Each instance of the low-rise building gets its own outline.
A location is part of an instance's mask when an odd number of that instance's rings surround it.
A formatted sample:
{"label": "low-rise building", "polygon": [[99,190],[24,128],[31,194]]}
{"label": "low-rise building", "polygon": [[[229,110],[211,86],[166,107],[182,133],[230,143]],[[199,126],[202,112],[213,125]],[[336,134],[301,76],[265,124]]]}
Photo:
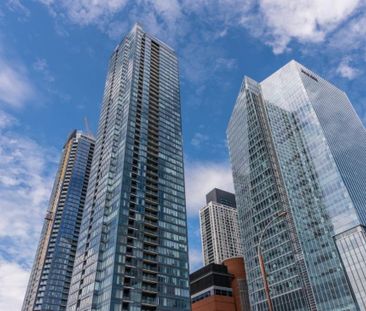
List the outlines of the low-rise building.
{"label": "low-rise building", "polygon": [[250,311],[245,271],[243,257],[228,258],[221,264],[211,263],[194,272],[190,275],[191,295],[192,311],[218,311],[222,310],[229,311]]}

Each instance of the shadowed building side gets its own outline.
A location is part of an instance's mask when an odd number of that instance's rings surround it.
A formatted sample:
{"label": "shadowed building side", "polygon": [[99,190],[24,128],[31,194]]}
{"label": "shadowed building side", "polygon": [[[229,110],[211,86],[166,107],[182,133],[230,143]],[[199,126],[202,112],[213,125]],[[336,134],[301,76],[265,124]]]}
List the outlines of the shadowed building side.
{"label": "shadowed building side", "polygon": [[231,282],[231,287],[233,291],[233,296],[235,303],[237,311],[250,311],[250,307],[247,282],[243,257],[232,257],[234,258],[229,258],[223,261],[223,265],[227,267],[228,272],[232,275]]}

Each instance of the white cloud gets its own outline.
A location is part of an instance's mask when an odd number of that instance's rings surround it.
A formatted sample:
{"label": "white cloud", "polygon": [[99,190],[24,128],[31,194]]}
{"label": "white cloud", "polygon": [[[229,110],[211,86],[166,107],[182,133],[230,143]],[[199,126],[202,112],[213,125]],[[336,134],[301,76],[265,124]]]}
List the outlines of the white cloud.
{"label": "white cloud", "polygon": [[198,217],[198,210],[205,205],[205,195],[214,188],[218,188],[229,191],[233,191],[233,186],[231,169],[228,163],[225,162],[221,163],[212,162],[206,161],[208,162],[197,162],[187,163],[185,166],[185,181],[186,187],[187,209],[187,213],[189,217]]}
{"label": "white cloud", "polygon": [[22,4],[20,0],[7,0],[6,4],[8,8],[12,11],[22,12],[20,13],[25,14],[23,15],[27,17],[30,15],[30,11]]}
{"label": "white cloud", "polygon": [[[203,86],[209,80],[219,82],[218,85],[222,86],[223,84],[219,73],[236,70],[237,61],[234,59],[225,57],[227,51],[218,47],[214,47],[207,43],[207,39],[203,38],[203,34],[195,34],[186,41],[180,51],[181,56],[180,59],[182,72],[185,78],[197,85]],[[199,90],[196,86],[196,91]],[[201,43],[205,42],[205,44]]]}
{"label": "white cloud", "polygon": [[35,92],[32,84],[28,78],[26,70],[19,64],[13,62],[6,59],[0,55],[0,103],[12,106],[18,108],[22,106],[34,96]]}
{"label": "white cloud", "polygon": [[53,4],[54,2],[54,0],[38,0],[39,2],[43,4],[48,6]]}
{"label": "white cloud", "polygon": [[252,36],[256,37],[272,47],[274,53],[278,54],[287,51],[289,43],[294,40],[304,43],[313,43],[322,42],[352,16],[359,11],[362,5],[363,1],[359,0],[350,0],[346,1],[342,0],[299,0],[295,1],[291,0],[220,0],[204,1],[184,0],[183,5],[186,12],[204,16],[209,28],[213,25],[221,25],[217,30],[217,37],[226,36],[228,28],[237,27],[239,26],[249,31]]}
{"label": "white cloud", "polygon": [[344,58],[340,63],[336,71],[338,74],[344,78],[351,80],[353,79],[360,74],[360,70],[356,68],[351,66],[350,63],[351,62],[350,58]]}
{"label": "white cloud", "polygon": [[38,71],[43,71],[47,69],[48,67],[47,61],[44,59],[39,59],[39,58],[34,62],[33,67],[34,69]]}
{"label": "white cloud", "polygon": [[99,19],[102,19],[114,14],[123,8],[126,4],[126,0],[63,0],[63,5],[67,10],[69,17],[73,22],[81,24],[89,24],[94,22]]}
{"label": "white cloud", "polygon": [[27,283],[29,277],[29,273],[28,269],[26,269],[15,263],[10,262],[2,260],[0,260],[0,310],[20,310],[22,305],[22,301],[25,294]]}
{"label": "white cloud", "polygon": [[138,21],[153,35],[157,35],[160,39],[169,44],[174,45],[180,40],[184,38],[188,38],[187,35],[191,26],[182,6],[183,1],[172,0],[168,1],[164,0],[143,0],[134,2],[128,10],[129,20],[130,24]]}
{"label": "white cloud", "polygon": [[[226,57],[222,51],[215,51],[204,43],[225,35],[227,27],[223,30],[217,19],[231,20],[229,12],[238,12],[238,7],[244,6],[237,0],[224,1],[223,6],[218,1],[214,1],[214,6],[207,3],[194,4],[191,0],[172,0],[168,1],[164,0],[112,1],[98,1],[72,0],[49,1],[40,0],[50,8],[50,12],[56,17],[56,21],[64,23],[68,21],[82,26],[95,25],[115,41],[121,38],[137,20],[152,34],[174,47],[182,45],[180,49],[184,76],[189,80],[199,84],[204,84],[213,74],[217,70],[232,70],[235,66],[235,60]],[[214,25],[215,31],[207,31],[200,28],[194,28],[191,22],[192,14],[201,14],[210,19],[215,19]]]}
{"label": "white cloud", "polygon": [[0,110],[0,130],[4,128],[8,128],[12,126],[16,123],[17,123],[16,119],[12,116],[8,114],[3,111]]}
{"label": "white cloud", "polygon": [[48,82],[54,82],[55,78],[54,77],[49,69],[48,62],[43,58],[37,58],[35,62],[33,64],[33,69],[38,72],[42,73],[44,80],[46,80]]}
{"label": "white cloud", "polygon": [[228,58],[220,57],[216,59],[215,64],[215,70],[222,70],[222,69],[226,70],[230,70],[234,69],[237,64],[237,62],[235,59],[231,58]]}
{"label": "white cloud", "polygon": [[[296,1],[290,0],[204,0],[200,1],[190,0],[141,0],[137,1],[117,0],[37,0],[48,6],[53,15],[61,17],[66,16],[69,21],[81,25],[96,24],[114,39],[121,33],[120,28],[125,32],[125,23],[140,21],[149,28],[149,32],[158,35],[162,39],[172,43],[181,38],[190,39],[200,33],[206,36],[206,42],[227,35],[227,29],[231,27],[241,27],[273,48],[274,53],[282,53],[286,51],[290,42],[294,40],[303,43],[315,43],[322,42],[356,13],[363,8],[363,0],[300,0]],[[201,30],[199,27],[193,28],[190,22],[194,19],[205,20],[205,26]],[[118,14],[124,10],[128,13],[128,18],[122,21]],[[117,24],[117,28],[112,27]]]}
{"label": "white cloud", "polygon": [[38,0],[42,3],[49,7],[49,8],[53,16],[65,12],[69,20],[74,23],[82,25],[99,24],[103,22],[125,7],[127,0],[62,0],[58,1],[48,0]]}
{"label": "white cloud", "polygon": [[[27,137],[23,137],[7,131],[2,130],[0,138],[0,207],[1,211],[0,226],[0,239],[5,238],[13,240],[12,244],[18,248],[19,254],[29,261],[28,255],[34,250],[34,240],[38,240],[38,235],[40,231],[40,224],[45,213],[47,204],[49,197],[53,179],[53,170],[49,171],[49,166],[54,167],[55,161],[53,151],[43,148],[34,141]],[[3,252],[13,251],[2,243]]]}
{"label": "white cloud", "polygon": [[358,17],[351,19],[341,28],[334,34],[330,37],[329,41],[329,45],[331,49],[335,49],[345,51],[349,51],[353,50],[357,52],[361,50],[365,50],[366,36],[366,12],[361,13]]}
{"label": "white cloud", "polygon": [[105,29],[105,31],[110,38],[116,40],[121,40],[122,36],[129,31],[128,27],[128,23],[125,21],[113,21],[107,25]]}
{"label": "white cloud", "polygon": [[203,266],[203,262],[201,250],[200,249],[190,248],[189,251],[190,271],[194,271]]}
{"label": "white cloud", "polygon": [[253,4],[259,9],[252,9],[247,16],[242,16],[242,25],[254,31],[258,37],[263,37],[267,44],[273,47],[274,53],[281,53],[286,51],[287,47],[291,40],[295,39],[303,43],[310,42],[320,42],[324,41],[325,37],[333,31],[355,11],[361,1],[357,0],[351,0],[347,1],[341,0],[325,0],[321,1],[315,0],[300,0],[296,1],[288,0],[279,1],[275,0],[261,0]]}
{"label": "white cloud", "polygon": [[[137,21],[141,21],[149,27],[149,32],[153,34],[159,34],[162,39],[169,39],[174,42],[174,36],[181,33],[182,27],[180,27],[183,20],[183,9],[181,5],[181,1],[175,0],[141,0],[137,1],[119,0],[62,0],[58,1],[50,0],[37,0],[41,3],[47,6],[51,15],[62,20],[66,17],[68,21],[82,26],[91,25],[96,25],[113,39],[117,39],[119,35],[126,31],[127,23],[131,24]],[[121,19],[118,13],[122,12],[128,5],[128,18]]]}
{"label": "white cloud", "polygon": [[183,17],[182,16],[182,9],[180,3],[176,0],[168,0],[170,1],[162,0],[152,0],[148,1],[146,1],[151,3],[155,9],[157,14],[158,15],[162,16],[166,21],[175,23],[179,18]]}
{"label": "white cloud", "polygon": [[197,133],[196,132],[191,140],[191,144],[196,147],[200,147],[201,145],[209,141],[209,136],[206,135],[198,132]]}
{"label": "white cloud", "polygon": [[54,150],[43,147],[28,137],[14,133],[9,127],[17,123],[13,117],[0,111],[0,122],[1,126],[0,133],[0,250],[0,310],[10,310],[21,309],[14,306],[21,306],[28,275],[34,256],[43,220],[46,210],[54,177],[55,166],[57,158]]}

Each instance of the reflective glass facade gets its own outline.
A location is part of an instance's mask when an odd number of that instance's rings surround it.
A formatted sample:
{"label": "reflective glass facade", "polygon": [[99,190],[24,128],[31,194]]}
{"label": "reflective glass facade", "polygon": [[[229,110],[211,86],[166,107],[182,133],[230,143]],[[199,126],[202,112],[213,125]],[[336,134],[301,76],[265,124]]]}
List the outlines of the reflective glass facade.
{"label": "reflective glass facade", "polygon": [[[256,254],[258,235],[280,209],[288,212],[286,219],[277,221],[270,228],[264,240],[263,250],[270,281],[270,287],[276,310],[357,310],[356,296],[358,289],[350,285],[352,276],[348,273],[347,262],[343,261],[342,249],[338,248],[334,236],[362,224],[366,201],[363,197],[365,193],[366,177],[364,173],[366,154],[365,130],[344,93],[298,63],[293,61],[259,84],[249,78],[245,79],[231,118],[228,130],[229,145],[239,214],[245,233],[244,248],[252,306],[253,310],[266,310],[266,306],[261,303],[264,299]],[[361,167],[358,174],[355,166]],[[297,290],[301,298],[295,297]],[[280,236],[283,229],[284,237]]]}
{"label": "reflective glass facade", "polygon": [[336,236],[336,240],[338,248],[348,275],[358,303],[361,311],[366,310],[366,262],[366,235],[365,228],[361,226],[358,226]]}
{"label": "reflective glass facade", "polygon": [[81,229],[68,303],[68,310],[96,310],[100,311],[141,310],[190,310],[188,257],[182,143],[178,66],[177,58],[173,50],[157,39],[150,36],[138,24],[133,29],[116,48],[110,59],[101,112],[95,152]]}
{"label": "reflective glass facade", "polygon": [[[243,84],[229,124],[228,136],[239,220],[241,228],[245,264],[247,275],[249,297],[252,310],[267,310],[267,306],[257,257],[257,247],[261,233],[268,222],[280,211],[290,208],[279,171],[279,166],[274,151],[264,105],[260,92],[259,86],[256,82],[246,78]],[[312,293],[311,289],[307,288],[304,281],[309,282],[301,275],[307,275],[302,253],[297,236],[289,233],[293,227],[293,221],[276,222],[270,228],[262,243],[264,257],[267,264],[267,271],[270,277],[271,293],[276,310],[309,310]]]}
{"label": "reflective glass facade", "polygon": [[[291,132],[298,132],[304,146],[303,150],[308,162],[304,167],[308,168],[315,177],[314,187],[317,191],[314,198],[325,210],[331,224],[331,232],[335,239],[340,254],[360,310],[366,310],[366,305],[364,299],[365,289],[355,284],[366,283],[366,279],[363,273],[354,267],[364,267],[366,258],[364,257],[366,241],[365,237],[366,203],[366,131],[361,121],[354,110],[345,93],[300,64],[293,61],[261,83],[263,95],[270,107],[275,106],[292,113],[296,127]],[[347,260],[353,251],[355,255],[352,261]],[[290,170],[290,166],[284,163],[282,168]],[[279,160],[283,157],[278,150]],[[354,242],[344,244],[346,240]],[[319,273],[314,269],[314,276]],[[276,128],[274,120],[272,128]],[[308,267],[312,268],[311,260]],[[275,140],[277,135],[273,135]],[[347,256],[344,252],[349,252]]]}
{"label": "reflective glass facade", "polygon": [[46,215],[38,247],[22,309],[23,311],[48,310],[60,311],[66,309],[68,295],[79,232],[86,194],[94,148],[94,138],[75,130],[69,137],[64,147],[59,167],[51,197],[48,211]]}

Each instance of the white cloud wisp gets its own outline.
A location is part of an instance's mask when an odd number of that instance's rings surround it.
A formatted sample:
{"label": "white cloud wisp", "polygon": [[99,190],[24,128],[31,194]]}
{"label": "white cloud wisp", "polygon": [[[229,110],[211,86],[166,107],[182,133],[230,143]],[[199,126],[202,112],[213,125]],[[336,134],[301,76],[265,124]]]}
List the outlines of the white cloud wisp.
{"label": "white cloud wisp", "polygon": [[[327,0],[323,1],[313,0],[301,0],[295,1],[287,0],[283,1],[269,0],[258,0],[259,10],[257,13],[251,12],[249,18],[243,16],[242,22],[249,27],[254,26],[261,30],[259,34],[265,36],[266,43],[272,46],[274,53],[278,54],[286,51],[287,47],[291,40],[297,40],[302,43],[311,42],[322,42],[328,34],[333,31],[355,11],[359,4],[359,0],[351,0],[347,1],[339,0]],[[250,23],[255,19],[255,23]]]}
{"label": "white cloud wisp", "polygon": [[224,162],[223,163],[207,162],[191,162],[186,164],[185,169],[186,199],[187,197],[187,211],[188,217],[198,217],[198,210],[205,205],[205,195],[214,188],[219,188],[228,191],[233,191],[233,185],[231,169],[228,163]]}
{"label": "white cloud wisp", "polygon": [[1,215],[0,222],[0,310],[19,310],[24,297],[27,280],[39,238],[41,227],[46,210],[53,182],[57,157],[54,151],[43,147],[29,137],[16,134],[10,127],[18,122],[11,116],[0,111],[0,211]]}
{"label": "white cloud wisp", "polygon": [[0,54],[0,103],[10,106],[14,108],[19,108],[21,107],[34,96],[35,92],[33,87],[30,81],[27,76],[25,69],[19,64],[17,64],[6,59]]}
{"label": "white cloud wisp", "polygon": [[355,78],[360,74],[360,70],[350,65],[351,60],[348,58],[344,58],[340,63],[336,71],[340,76],[349,80],[353,80]]}
{"label": "white cloud wisp", "polygon": [[25,294],[27,283],[29,276],[29,271],[18,264],[14,262],[10,262],[2,260],[0,260],[0,310],[21,310],[22,302],[23,298]]}

